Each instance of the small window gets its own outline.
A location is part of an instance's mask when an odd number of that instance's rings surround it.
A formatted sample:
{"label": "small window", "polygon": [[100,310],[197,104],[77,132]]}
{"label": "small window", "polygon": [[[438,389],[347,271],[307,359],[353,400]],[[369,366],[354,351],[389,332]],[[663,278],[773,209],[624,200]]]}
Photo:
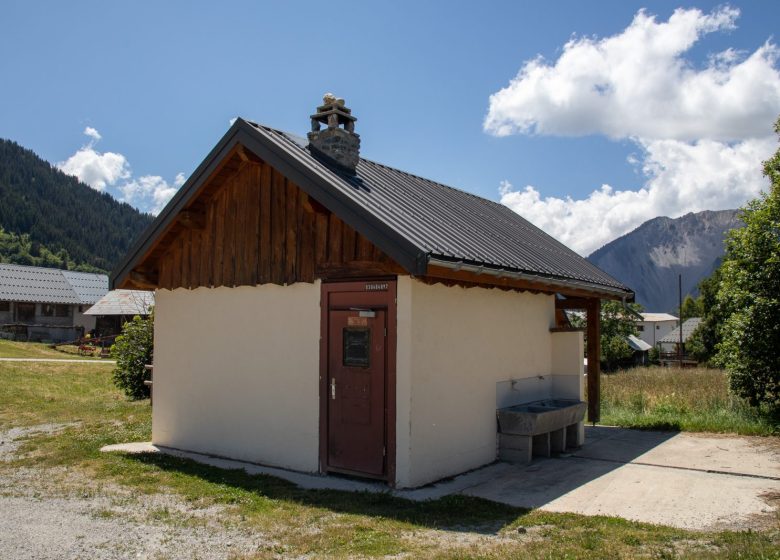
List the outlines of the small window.
{"label": "small window", "polygon": [[644,330],[644,325],[638,325],[638,327],[637,327],[639,332],[643,332]]}
{"label": "small window", "polygon": [[370,329],[366,328],[360,328],[348,327],[343,329],[343,365],[346,367],[358,367],[369,368],[370,343]]}
{"label": "small window", "polygon": [[17,303],[16,308],[17,320],[21,322],[31,322],[35,320],[35,307],[36,307],[34,303]]}
{"label": "small window", "polygon": [[660,325],[656,325],[656,329],[660,329]]}
{"label": "small window", "polygon": [[0,312],[10,312],[11,308],[10,307],[10,302],[6,301],[0,301]]}
{"label": "small window", "polygon": [[47,317],[69,317],[71,309],[69,305],[63,304],[41,304],[41,315]]}

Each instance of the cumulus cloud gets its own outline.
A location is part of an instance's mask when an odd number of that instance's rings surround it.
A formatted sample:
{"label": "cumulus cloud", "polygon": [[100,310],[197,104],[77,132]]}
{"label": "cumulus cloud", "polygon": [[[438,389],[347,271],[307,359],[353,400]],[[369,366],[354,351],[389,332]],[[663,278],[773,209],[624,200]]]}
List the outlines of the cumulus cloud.
{"label": "cumulus cloud", "polygon": [[509,85],[491,96],[483,129],[493,135],[530,134],[573,136],[596,134],[635,142],[642,154],[629,156],[629,163],[638,166],[646,177],[641,188],[620,190],[604,184],[582,199],[545,197],[532,185],[518,191],[505,181],[500,187],[501,201],[584,255],[657,215],[678,216],[695,210],[735,208],[754,196],[767,184],[761,175],[761,162],[777,148],[771,127],[780,110],[780,73],[777,68],[778,47],[768,41],[750,54],[729,49],[711,55],[698,67],[685,57],[696,42],[709,33],[734,29],[739,11],[725,6],[708,14],[696,9],[677,9],[666,22],[640,10],[625,30],[607,38],[575,37],[565,44],[559,58],[551,63],[539,57],[526,62]]}
{"label": "cumulus cloud", "polygon": [[97,130],[91,127],[86,127],[84,131],[85,135],[91,138],[88,144],[84,146],[66,160],[55,165],[66,174],[75,176],[80,180],[99,191],[103,191],[109,185],[113,185],[118,181],[130,177],[130,167],[125,157],[121,154],[110,152],[100,153],[94,149],[94,144],[102,138]]}
{"label": "cumulus cloud", "polygon": [[658,22],[655,17],[640,10],[625,31],[607,38],[573,38],[564,45],[562,55],[551,64],[540,57],[526,62],[510,84],[491,96],[484,126],[486,131],[499,136],[520,133],[567,135],[603,134],[613,138],[637,137],[674,139],[691,141],[706,138],[729,141],[771,133],[772,122],[776,118],[780,96],[780,75],[775,67],[779,49],[769,41],[748,56],[729,49],[711,56],[703,68],[698,69],[683,56],[706,34],[733,28],[739,11],[726,6],[707,15],[698,10],[677,9],[667,22]]}
{"label": "cumulus cloud", "polygon": [[776,148],[775,139],[771,138],[745,140],[733,146],[712,140],[702,140],[694,144],[673,140],[659,140],[641,143],[644,150],[643,170],[649,177],[644,187],[637,190],[617,190],[606,184],[593,191],[584,199],[544,197],[532,185],[518,191],[507,181],[502,182],[500,189],[500,201],[582,255],[587,255],[617,237],[629,232],[645,221],[658,216],[677,217],[689,212],[735,208],[757,195],[766,184],[761,172],[760,162],[768,157]]}
{"label": "cumulus cloud", "polygon": [[102,137],[96,129],[92,127],[87,126],[84,131],[85,135],[90,137],[95,142],[99,141]]}
{"label": "cumulus cloud", "polygon": [[183,174],[179,173],[176,177],[173,184],[170,184],[160,176],[150,175],[145,175],[127,182],[118,187],[122,195],[120,199],[134,206],[145,209],[153,214],[158,214],[175,194],[183,182]]}
{"label": "cumulus cloud", "polygon": [[108,192],[121,201],[127,202],[142,211],[157,214],[185,182],[185,175],[179,172],[171,185],[159,175],[145,175],[134,179],[129,162],[123,154],[109,152],[100,152],[95,149],[95,144],[103,138],[94,127],[85,127],[84,134],[90,138],[89,142],[66,160],[55,165],[63,172],[76,177],[96,190]]}

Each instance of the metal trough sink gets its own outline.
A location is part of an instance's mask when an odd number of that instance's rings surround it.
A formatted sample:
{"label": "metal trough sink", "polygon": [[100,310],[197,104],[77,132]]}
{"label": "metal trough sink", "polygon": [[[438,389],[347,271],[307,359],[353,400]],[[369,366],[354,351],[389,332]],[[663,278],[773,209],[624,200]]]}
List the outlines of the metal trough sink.
{"label": "metal trough sink", "polygon": [[519,435],[532,436],[554,431],[583,421],[587,403],[578,400],[556,399],[547,399],[500,409],[497,412],[499,428],[500,433]]}
{"label": "metal trough sink", "polygon": [[498,456],[501,460],[517,464],[526,464],[532,461],[534,456],[548,457],[564,453],[567,449],[580,447],[583,442],[582,424],[586,408],[586,403],[578,400],[548,399],[513,406],[497,410],[499,438]]}

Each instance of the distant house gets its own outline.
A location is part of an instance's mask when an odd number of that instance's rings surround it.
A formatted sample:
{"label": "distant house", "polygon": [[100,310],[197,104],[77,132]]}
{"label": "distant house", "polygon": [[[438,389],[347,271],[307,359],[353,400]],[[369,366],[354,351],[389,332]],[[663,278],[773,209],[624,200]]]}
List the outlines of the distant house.
{"label": "distant house", "polygon": [[665,313],[641,313],[643,320],[637,322],[637,328],[639,332],[639,338],[648,344],[652,347],[656,346],[660,340],[677,327],[679,323],[679,319],[672,315]]}
{"label": "distant house", "polygon": [[108,279],[107,275],[11,264],[0,264],[0,333],[5,337],[19,340],[60,342],[75,339],[95,327],[95,318],[84,314],[86,310],[108,292]]}
{"label": "distant house", "polygon": [[641,365],[646,365],[649,361],[648,353],[653,347],[643,340],[633,335],[627,335],[627,342],[633,353],[633,358],[634,364]]}
{"label": "distant house", "polygon": [[[493,462],[497,457],[497,409],[548,398],[578,401],[584,398],[583,332],[561,324],[564,310],[587,309],[589,354],[599,355],[599,312],[602,299],[633,299],[634,292],[503,205],[360,157],[354,117],[342,101],[328,95],[312,117],[308,140],[239,118],[139,240],[112,275],[112,287],[155,290],[154,406],[152,413],[152,441],[157,445],[223,456],[300,471],[348,474],[382,480],[395,487],[419,486]],[[590,419],[598,420],[599,360],[588,365]],[[556,441],[582,442],[582,421],[574,420]],[[549,453],[553,441],[549,432],[532,435]],[[518,446],[527,444],[530,435],[517,437]]]}
{"label": "distant house", "polygon": [[100,336],[112,335],[120,333],[124,323],[130,320],[135,316],[147,317],[154,303],[154,293],[150,291],[122,289],[118,290],[112,290],[105,294],[100,300],[87,310],[84,314],[95,318],[95,329]]}
{"label": "distant house", "polygon": [[687,352],[685,346],[691,336],[701,323],[702,318],[690,318],[685,321],[682,326],[682,348],[678,351],[680,344],[680,327],[675,328],[666,335],[658,340],[658,344],[660,351],[662,364],[669,362],[673,362],[678,361],[680,356],[682,356],[683,361],[694,365],[697,361],[690,357]]}

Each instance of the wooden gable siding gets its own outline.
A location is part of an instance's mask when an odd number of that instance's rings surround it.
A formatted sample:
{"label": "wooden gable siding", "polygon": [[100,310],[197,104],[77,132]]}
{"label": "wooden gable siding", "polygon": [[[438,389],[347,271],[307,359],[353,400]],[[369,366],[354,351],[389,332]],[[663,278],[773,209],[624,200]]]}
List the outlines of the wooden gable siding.
{"label": "wooden gable siding", "polygon": [[160,288],[235,286],[273,283],[281,285],[299,282],[312,282],[317,278],[350,278],[404,272],[401,268],[363,236],[308,196],[303,190],[265,163],[246,158],[238,166],[228,167],[217,188],[204,189],[205,200],[197,200],[177,221],[153,253],[158,275],[156,286]]}

